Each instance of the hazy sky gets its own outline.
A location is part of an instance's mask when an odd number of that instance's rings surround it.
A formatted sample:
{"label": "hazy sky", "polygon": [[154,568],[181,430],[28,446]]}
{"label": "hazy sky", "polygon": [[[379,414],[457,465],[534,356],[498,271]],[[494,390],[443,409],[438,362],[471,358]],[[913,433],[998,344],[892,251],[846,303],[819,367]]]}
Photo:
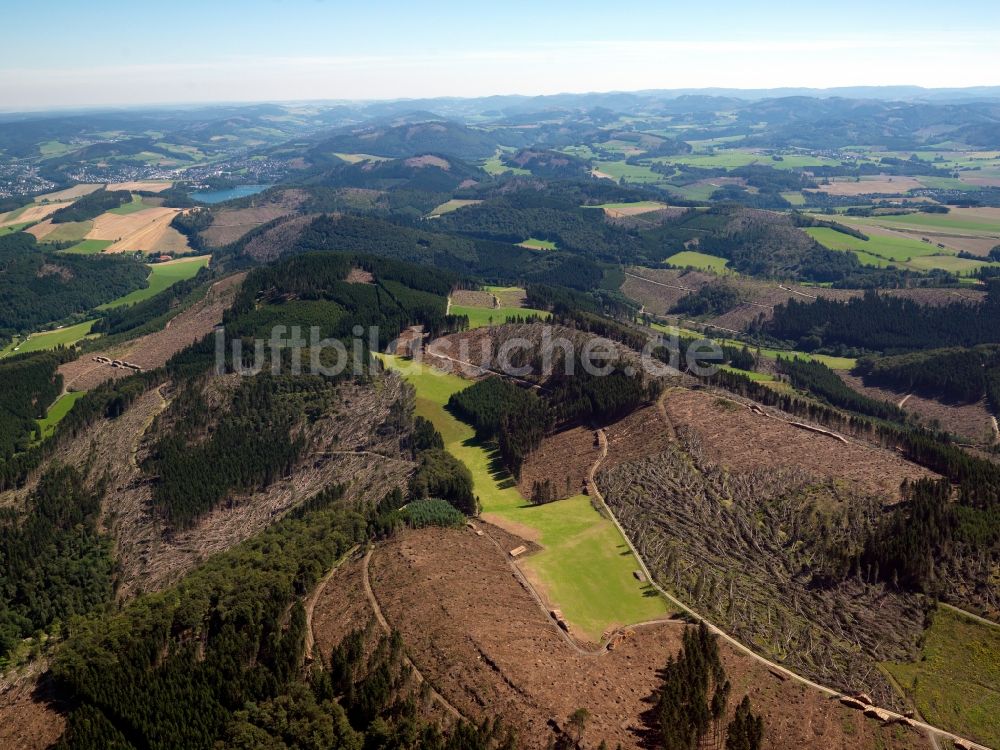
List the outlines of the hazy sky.
{"label": "hazy sky", "polygon": [[529,94],[659,88],[816,86],[907,84],[953,87],[1000,84],[1000,2],[959,1],[947,3],[843,0],[839,2],[645,2],[554,2],[507,0],[491,2],[403,2],[306,0],[176,0],[169,3],[48,0],[5,4],[0,49],[0,110],[178,102],[383,98],[516,93]]}

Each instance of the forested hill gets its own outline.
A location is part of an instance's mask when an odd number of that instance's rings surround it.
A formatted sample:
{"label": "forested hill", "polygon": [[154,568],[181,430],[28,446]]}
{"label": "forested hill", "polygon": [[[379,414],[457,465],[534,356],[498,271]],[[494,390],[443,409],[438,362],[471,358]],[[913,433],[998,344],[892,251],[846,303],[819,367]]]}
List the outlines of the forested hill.
{"label": "forested hill", "polygon": [[48,323],[61,320],[75,313],[86,312],[97,306],[145,286],[149,272],[146,266],[130,257],[120,256],[82,256],[54,253],[38,246],[33,236],[24,232],[0,236],[0,341],[18,332],[31,331]]}
{"label": "forested hill", "polygon": [[871,290],[863,296],[844,302],[820,298],[813,302],[803,303],[793,300],[776,308],[772,319],[762,328],[775,337],[792,341],[806,349],[840,345],[890,353],[908,350],[1000,343],[1000,279],[989,282],[987,299],[979,305],[957,302],[939,307],[921,306],[911,300],[883,295]]}

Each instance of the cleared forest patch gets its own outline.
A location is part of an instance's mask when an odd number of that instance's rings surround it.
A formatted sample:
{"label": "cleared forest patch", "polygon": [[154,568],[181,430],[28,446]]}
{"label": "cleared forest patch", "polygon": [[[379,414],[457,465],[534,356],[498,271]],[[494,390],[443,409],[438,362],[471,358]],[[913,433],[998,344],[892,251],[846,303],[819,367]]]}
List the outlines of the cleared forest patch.
{"label": "cleared forest patch", "polygon": [[[564,639],[555,623],[512,573],[503,550],[490,540],[499,530],[477,522],[483,537],[470,530],[427,529],[403,532],[377,548],[371,562],[371,584],[380,605],[391,626],[402,632],[407,653],[431,684],[465,715],[475,721],[497,715],[517,730],[522,746],[531,750],[545,748],[558,732],[567,731],[569,713],[583,706],[591,713],[582,739],[585,747],[596,747],[601,741],[630,750],[645,747],[643,714],[651,707],[648,700],[659,682],[656,673],[679,648],[683,624],[672,622],[634,627],[614,650],[596,655],[578,652]],[[819,748],[927,748],[923,736],[902,727],[886,727],[813,690],[775,677],[762,665],[720,643],[725,668],[738,698],[747,693],[766,721],[765,749]],[[324,653],[348,627],[363,627],[369,616],[365,611],[346,619],[341,611],[354,609],[361,571],[355,565],[335,574],[317,606],[314,623],[326,623],[322,630],[340,629],[338,634],[316,635]]]}
{"label": "cleared forest patch", "polygon": [[227,208],[214,211],[212,224],[200,234],[210,246],[219,247],[235,241],[251,230],[266,223],[295,212],[302,203],[307,199],[308,195],[301,190],[284,190],[272,199],[264,199],[252,206],[245,208]]}
{"label": "cleared forest patch", "polygon": [[905,398],[902,408],[907,412],[915,416],[927,427],[944,430],[963,439],[981,445],[992,445],[995,440],[993,425],[993,417],[984,399],[972,404],[948,404],[914,393],[899,392],[875,386],[865,385],[864,380],[845,371],[838,371],[838,375],[852,388],[872,398],[889,401],[898,404]]}
{"label": "cleared forest patch", "polygon": [[915,653],[924,622],[923,599],[868,580],[867,572],[846,576],[838,572],[842,559],[857,551],[883,511],[881,498],[850,490],[799,469],[766,467],[727,472],[706,459],[697,442],[679,430],[682,442],[663,452],[600,472],[597,480],[599,489],[659,583],[754,651],[818,682],[847,692],[862,690],[874,696],[878,705],[902,708],[899,698],[876,666],[880,661],[909,659]]}
{"label": "cleared forest patch", "polygon": [[859,491],[879,496],[887,502],[897,502],[900,496],[899,489],[903,480],[932,476],[930,472],[901,458],[897,454],[848,439],[846,444],[831,437],[795,426],[784,419],[768,416],[768,412],[751,410],[744,404],[713,392],[676,389],[665,396],[664,404],[668,418],[678,429],[685,428],[695,437],[709,462],[733,471],[749,471],[761,468],[780,470],[795,467],[812,475],[844,483]]}
{"label": "cleared forest patch", "polygon": [[127,361],[147,370],[163,366],[173,355],[211,332],[222,320],[223,312],[231,303],[246,273],[240,273],[225,278],[213,284],[205,296],[169,321],[164,329],[100,352],[86,354],[60,366],[59,371],[63,376],[65,388],[75,390],[90,390],[105,380],[126,377],[131,371],[96,361],[97,356]]}
{"label": "cleared forest patch", "polygon": [[584,486],[588,471],[599,455],[599,449],[595,442],[594,431],[583,427],[575,427],[545,438],[539,448],[531,453],[522,467],[518,488],[524,497],[531,497],[535,483],[549,481],[559,499],[579,494]]}

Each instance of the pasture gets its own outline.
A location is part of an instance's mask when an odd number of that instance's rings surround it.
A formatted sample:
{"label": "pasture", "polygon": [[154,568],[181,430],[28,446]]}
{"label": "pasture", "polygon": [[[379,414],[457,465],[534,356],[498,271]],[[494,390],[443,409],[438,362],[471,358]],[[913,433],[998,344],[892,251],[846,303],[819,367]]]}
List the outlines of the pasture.
{"label": "pasture", "polygon": [[85,239],[61,252],[73,254],[89,255],[101,253],[105,249],[114,243],[109,240],[101,240]]}
{"label": "pasture", "polygon": [[666,259],[666,263],[672,266],[682,268],[688,268],[688,267],[720,273],[724,273],[728,272],[728,260],[720,257],[695,251],[682,251]]}
{"label": "pasture", "polygon": [[451,395],[469,386],[470,382],[456,376],[440,373],[426,366],[384,355],[383,360],[416,388],[416,413],[430,420],[442,435],[447,450],[469,468],[485,519],[536,541],[544,550],[523,559],[520,564],[525,574],[553,607],[558,607],[575,629],[597,643],[607,628],[663,617],[669,611],[662,597],[648,595],[647,589],[631,575],[639,566],[616,527],[593,508],[588,498],[582,495],[541,506],[532,506],[522,497],[513,481],[502,471],[496,471],[495,449],[476,440],[473,428],[460,421],[444,408]]}
{"label": "pasture", "polygon": [[200,269],[207,266],[211,256],[203,255],[154,264],[150,268],[147,287],[130,293],[99,307],[98,310],[111,309],[136,303],[152,297],[178,282],[192,278],[197,274]]}
{"label": "pasture", "polygon": [[59,422],[66,416],[78,400],[86,394],[86,391],[70,391],[62,394],[49,408],[44,418],[37,420],[38,426],[41,432],[41,440],[44,440],[51,436]]}
{"label": "pasture", "polygon": [[905,262],[917,257],[940,254],[941,250],[931,243],[925,243],[917,239],[871,235],[868,241],[825,227],[813,227],[805,230],[812,238],[829,249],[862,253],[877,257],[887,261],[897,262]]}
{"label": "pasture", "polygon": [[89,320],[73,325],[59,328],[48,331],[32,334],[26,339],[20,342],[13,342],[7,345],[0,353],[0,357],[8,356],[15,353],[21,354],[30,352],[54,349],[60,346],[68,346],[74,344],[81,339],[87,336],[96,320]]}

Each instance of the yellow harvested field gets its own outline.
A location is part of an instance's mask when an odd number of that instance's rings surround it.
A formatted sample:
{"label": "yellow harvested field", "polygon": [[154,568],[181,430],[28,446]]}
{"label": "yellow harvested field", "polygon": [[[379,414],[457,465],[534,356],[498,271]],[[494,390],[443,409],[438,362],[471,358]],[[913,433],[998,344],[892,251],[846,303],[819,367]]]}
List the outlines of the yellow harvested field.
{"label": "yellow harvested field", "polygon": [[[155,242],[152,248],[152,252],[167,254],[178,254],[191,252],[192,248],[188,243],[187,238],[173,227],[167,226],[160,236]],[[167,263],[162,263],[158,265],[164,265]]]}
{"label": "yellow harvested field", "polygon": [[22,210],[19,210],[0,215],[0,227],[4,226],[41,221],[45,219],[60,208],[69,205],[71,201],[62,201],[62,202],[43,204],[45,205],[31,205]]}
{"label": "yellow harvested field", "polygon": [[142,251],[149,253],[158,251],[173,218],[181,210],[176,208],[154,207],[128,214],[105,213],[94,220],[94,228],[87,234],[87,239],[109,240],[114,243],[103,252],[110,253]]}
{"label": "yellow harvested field", "polygon": [[46,220],[23,230],[35,236],[37,240],[60,241],[75,241],[89,232],[93,225],[93,221],[62,223],[53,223],[51,219]]}
{"label": "yellow harvested field", "polygon": [[102,184],[88,184],[84,183],[62,190],[42,195],[35,198],[35,202],[40,202],[63,201],[73,200],[96,191],[105,186]]}
{"label": "yellow harvested field", "polygon": [[833,182],[829,185],[821,185],[817,191],[838,196],[854,196],[870,194],[898,194],[925,187],[922,183],[912,177],[906,176],[884,176],[864,178],[859,182],[852,180]]}
{"label": "yellow harvested field", "polygon": [[140,191],[147,192],[161,192],[168,189],[173,185],[173,181],[162,181],[149,180],[145,181],[134,181],[115,183],[110,183],[106,186],[109,191],[118,190],[126,190],[136,192]]}

